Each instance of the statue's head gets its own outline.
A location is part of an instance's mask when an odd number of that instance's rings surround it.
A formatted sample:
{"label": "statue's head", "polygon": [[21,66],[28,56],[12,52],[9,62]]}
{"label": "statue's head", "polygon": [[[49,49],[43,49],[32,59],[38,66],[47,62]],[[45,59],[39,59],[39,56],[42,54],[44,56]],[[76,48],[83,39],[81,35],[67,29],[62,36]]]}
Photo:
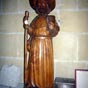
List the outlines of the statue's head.
{"label": "statue's head", "polygon": [[49,14],[55,7],[55,0],[29,0],[30,6],[35,10],[37,14]]}

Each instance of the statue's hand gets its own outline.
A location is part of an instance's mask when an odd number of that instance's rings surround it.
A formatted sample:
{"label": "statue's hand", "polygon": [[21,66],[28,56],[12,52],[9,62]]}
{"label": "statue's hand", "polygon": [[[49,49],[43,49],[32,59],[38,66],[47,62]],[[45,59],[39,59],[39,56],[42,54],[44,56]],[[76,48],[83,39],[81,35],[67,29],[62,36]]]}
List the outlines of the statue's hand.
{"label": "statue's hand", "polygon": [[51,31],[54,30],[55,26],[56,25],[52,22],[49,22],[48,27],[49,25],[49,28]]}
{"label": "statue's hand", "polygon": [[50,36],[54,36],[53,37],[57,35],[59,30],[59,28],[60,27],[56,26],[56,23],[50,22],[48,25],[50,34],[52,35]]}

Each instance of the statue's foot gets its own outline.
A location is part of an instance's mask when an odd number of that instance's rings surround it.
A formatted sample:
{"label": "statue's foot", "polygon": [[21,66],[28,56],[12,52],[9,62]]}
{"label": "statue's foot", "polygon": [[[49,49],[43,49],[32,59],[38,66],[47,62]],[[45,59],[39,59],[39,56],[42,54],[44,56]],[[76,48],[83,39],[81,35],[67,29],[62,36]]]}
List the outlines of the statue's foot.
{"label": "statue's foot", "polygon": [[32,86],[28,83],[27,82],[24,86],[24,88],[32,88]]}
{"label": "statue's foot", "polygon": [[39,88],[37,86],[33,87],[30,83],[28,83],[24,85],[24,88]]}

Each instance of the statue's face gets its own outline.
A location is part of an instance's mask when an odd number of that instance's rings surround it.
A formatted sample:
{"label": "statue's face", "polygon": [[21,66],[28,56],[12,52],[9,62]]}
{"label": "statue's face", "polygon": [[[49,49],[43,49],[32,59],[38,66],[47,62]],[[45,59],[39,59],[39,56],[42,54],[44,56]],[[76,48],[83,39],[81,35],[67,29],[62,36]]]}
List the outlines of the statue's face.
{"label": "statue's face", "polygon": [[55,7],[55,0],[29,0],[29,2],[31,6],[36,12],[36,13],[41,14],[47,14],[51,12]]}

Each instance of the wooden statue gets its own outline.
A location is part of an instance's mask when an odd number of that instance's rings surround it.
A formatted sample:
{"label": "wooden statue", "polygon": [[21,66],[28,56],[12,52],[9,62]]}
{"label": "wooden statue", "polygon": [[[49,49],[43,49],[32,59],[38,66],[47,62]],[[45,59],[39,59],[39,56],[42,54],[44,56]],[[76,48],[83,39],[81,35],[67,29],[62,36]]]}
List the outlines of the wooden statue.
{"label": "wooden statue", "polygon": [[53,63],[54,59],[53,58],[53,52],[52,37],[56,36],[58,34],[59,28],[56,22],[55,18],[56,17],[52,15],[48,15],[55,7],[55,0],[29,0],[30,4],[30,5],[35,11],[35,12],[39,15],[35,17],[33,21],[32,21],[30,25],[28,25],[28,21],[29,13],[27,10],[25,13],[25,15],[23,19],[23,25],[25,30],[24,34],[25,32],[24,41],[25,39],[24,44],[25,45],[24,52],[24,80],[25,88],[53,88],[53,82],[54,76]]}

